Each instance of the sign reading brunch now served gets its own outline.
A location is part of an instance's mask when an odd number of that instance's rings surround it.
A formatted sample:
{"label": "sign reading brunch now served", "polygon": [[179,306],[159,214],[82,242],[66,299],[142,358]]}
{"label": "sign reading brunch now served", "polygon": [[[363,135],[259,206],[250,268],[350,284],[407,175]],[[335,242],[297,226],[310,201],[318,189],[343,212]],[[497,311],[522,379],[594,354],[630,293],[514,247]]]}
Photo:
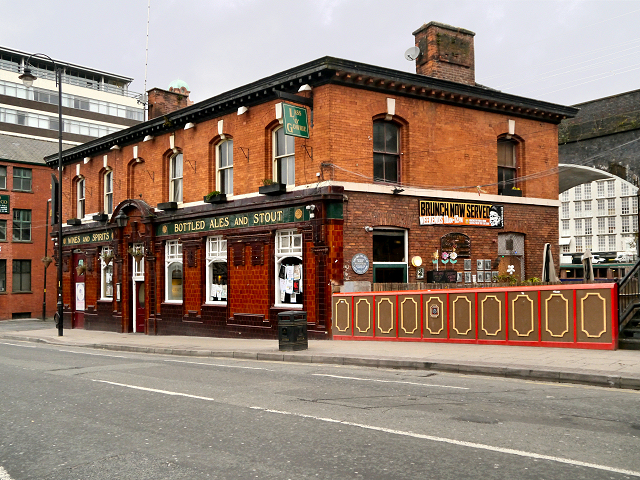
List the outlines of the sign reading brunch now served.
{"label": "sign reading brunch now served", "polygon": [[290,105],[286,103],[283,103],[283,125],[286,135],[295,136],[305,138],[309,138],[309,133],[307,116],[307,112],[306,108]]}
{"label": "sign reading brunch now served", "polygon": [[468,203],[444,201],[423,201],[420,201],[420,225],[448,225],[475,226],[503,228],[503,206],[498,205],[475,203]]}

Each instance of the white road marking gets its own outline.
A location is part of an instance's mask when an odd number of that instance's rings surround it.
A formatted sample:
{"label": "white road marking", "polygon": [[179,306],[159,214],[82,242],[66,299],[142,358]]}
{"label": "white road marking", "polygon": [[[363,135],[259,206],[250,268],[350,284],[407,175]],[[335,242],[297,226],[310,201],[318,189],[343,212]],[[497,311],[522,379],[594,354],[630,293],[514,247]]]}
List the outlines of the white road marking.
{"label": "white road marking", "polygon": [[0,467],[0,480],[13,480],[12,478],[1,465]]}
{"label": "white road marking", "polygon": [[546,455],[476,443],[420,434],[408,431],[403,431],[357,423],[290,412],[273,410],[260,407],[249,407],[249,408],[270,413],[300,417],[324,422],[333,423],[392,434],[427,440],[454,445],[525,457],[534,459],[545,460],[577,466],[601,470],[609,472],[640,477],[640,471],[634,471],[574,460],[566,458]]}
{"label": "white road marking", "polygon": [[127,358],[126,356],[114,355],[102,354],[98,353],[84,352],[73,351],[60,349],[58,351],[62,352],[78,354],[86,355],[99,356],[117,358]]}
{"label": "white road marking", "polygon": [[213,398],[193,395],[178,392],[174,392],[163,390],[150,388],[107,381],[101,380],[92,379],[92,381],[102,383],[128,388],[162,394],[174,396],[179,396],[197,399],[209,401],[216,401]]}
{"label": "white road marking", "polygon": [[[274,410],[256,406],[253,406],[249,409],[275,414],[299,417],[323,422],[332,423],[375,431],[454,445],[535,459],[544,460],[616,473],[633,476],[640,477],[640,471],[634,471],[574,460],[566,458],[546,455],[476,443],[404,431],[369,425],[298,413]],[[216,401],[213,398],[193,395],[183,393],[149,388],[100,380],[92,381],[118,386],[156,393],[160,393],[173,396],[179,396],[209,401]],[[0,476],[0,480],[11,480],[10,477],[6,479]]]}
{"label": "white road marking", "polygon": [[272,371],[274,370],[263,368],[258,367],[238,366],[232,365],[214,364],[202,362],[195,362],[176,360],[163,360],[167,362],[181,363],[201,365],[214,366],[218,367],[231,368],[238,368],[242,369],[259,370]]}
{"label": "white road marking", "polygon": [[[38,348],[35,346],[27,345],[15,344],[3,342],[0,342],[1,344],[6,345],[14,346],[18,347],[29,348]],[[0,477],[0,480],[2,480],[2,477]]]}
{"label": "white road marking", "polygon": [[353,380],[362,381],[367,381],[385,383],[395,383],[413,385],[428,387],[435,387],[457,389],[462,389],[467,390],[470,388],[464,387],[451,386],[445,385],[432,384],[428,384],[413,382],[373,379],[354,377],[346,376],[342,376],[327,374],[316,374],[311,375],[318,376],[329,377],[333,378]]}

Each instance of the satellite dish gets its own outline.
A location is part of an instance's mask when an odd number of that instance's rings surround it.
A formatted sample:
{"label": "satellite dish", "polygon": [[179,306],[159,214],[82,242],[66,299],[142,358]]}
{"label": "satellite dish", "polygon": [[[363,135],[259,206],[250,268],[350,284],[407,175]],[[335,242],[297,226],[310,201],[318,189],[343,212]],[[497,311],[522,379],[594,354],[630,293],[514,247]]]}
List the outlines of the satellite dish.
{"label": "satellite dish", "polygon": [[404,56],[406,60],[410,61],[414,61],[420,54],[421,53],[419,47],[414,46],[410,48],[405,52]]}

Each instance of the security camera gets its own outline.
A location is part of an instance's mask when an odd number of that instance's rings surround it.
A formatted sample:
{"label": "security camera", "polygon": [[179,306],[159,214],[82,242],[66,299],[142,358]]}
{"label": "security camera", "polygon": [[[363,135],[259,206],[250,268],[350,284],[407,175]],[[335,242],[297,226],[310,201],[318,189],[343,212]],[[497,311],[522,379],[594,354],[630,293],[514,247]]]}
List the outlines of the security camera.
{"label": "security camera", "polygon": [[313,212],[315,209],[315,205],[307,205],[305,208],[311,212]]}

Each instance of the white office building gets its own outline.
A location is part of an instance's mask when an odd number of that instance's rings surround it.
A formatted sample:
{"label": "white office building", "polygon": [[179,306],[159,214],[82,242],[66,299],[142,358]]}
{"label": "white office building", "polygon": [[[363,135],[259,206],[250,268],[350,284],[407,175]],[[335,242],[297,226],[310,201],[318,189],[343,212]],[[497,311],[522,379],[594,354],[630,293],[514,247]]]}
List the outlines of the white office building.
{"label": "white office building", "polygon": [[625,262],[634,261],[637,249],[636,240],[638,229],[638,204],[637,187],[617,176],[604,180],[598,180],[573,187],[560,195],[561,206],[559,212],[559,220],[561,264],[570,264],[574,255],[581,254],[588,249],[597,256],[611,260],[617,258]]}

